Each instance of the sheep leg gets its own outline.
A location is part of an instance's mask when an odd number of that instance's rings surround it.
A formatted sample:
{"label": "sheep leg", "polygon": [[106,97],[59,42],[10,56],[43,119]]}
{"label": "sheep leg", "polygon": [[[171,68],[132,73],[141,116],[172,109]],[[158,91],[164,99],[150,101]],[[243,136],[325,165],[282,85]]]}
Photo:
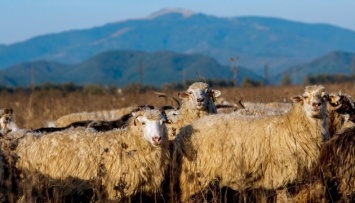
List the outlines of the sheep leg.
{"label": "sheep leg", "polygon": [[282,188],[284,189],[278,189],[276,192],[277,199],[276,200],[277,203],[286,203],[291,202],[288,199],[287,195],[287,191],[286,188]]}

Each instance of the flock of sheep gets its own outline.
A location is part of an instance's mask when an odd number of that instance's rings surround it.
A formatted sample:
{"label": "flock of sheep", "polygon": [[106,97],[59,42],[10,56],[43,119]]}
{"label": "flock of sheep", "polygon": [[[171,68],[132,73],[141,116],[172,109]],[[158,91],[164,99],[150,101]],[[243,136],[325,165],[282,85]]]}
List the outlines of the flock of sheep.
{"label": "flock of sheep", "polygon": [[[68,115],[58,119],[53,126],[29,130],[18,128],[12,119],[13,109],[3,109],[0,113],[0,124],[1,146],[0,150],[1,202],[30,202],[47,201],[56,197],[64,202],[66,197],[80,196],[89,190],[94,199],[101,201],[121,201],[139,194],[147,195],[168,193],[166,202],[195,202],[197,196],[206,193],[211,187],[228,188],[239,193],[256,190],[273,191],[275,202],[355,202],[355,106],[350,96],[342,93],[328,93],[323,85],[307,86],[303,94],[291,97],[293,104],[279,103],[262,104],[250,103],[235,105],[217,102],[221,92],[210,88],[207,83],[197,82],[178,95],[181,101],[163,94],[159,94],[177,104],[158,107],[147,105],[103,112],[81,113]],[[258,201],[270,201],[270,196],[257,197]],[[222,110],[221,106],[231,106],[234,110],[230,112]]]}

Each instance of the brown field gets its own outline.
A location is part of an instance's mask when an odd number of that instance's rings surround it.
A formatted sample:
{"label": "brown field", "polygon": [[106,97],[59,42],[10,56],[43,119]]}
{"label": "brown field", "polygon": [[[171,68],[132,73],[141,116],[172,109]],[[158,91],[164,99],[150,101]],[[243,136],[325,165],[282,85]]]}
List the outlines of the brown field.
{"label": "brown field", "polygon": [[[86,111],[108,110],[131,106],[136,106],[146,104],[158,106],[167,105],[171,104],[164,99],[159,98],[151,91],[143,93],[107,94],[62,93],[60,92],[39,92],[29,93],[1,93],[0,108],[11,107],[14,109],[14,121],[20,128],[29,129],[39,128],[45,126],[46,122],[55,120],[60,117],[67,114]],[[247,87],[225,88],[213,87],[222,91],[222,96],[228,101],[234,102],[240,100],[254,102],[278,102],[283,101],[290,102],[290,97],[294,95],[298,95],[304,92],[304,86],[273,86],[268,87]],[[324,85],[329,93],[341,91],[352,96],[355,95],[355,84],[350,83],[338,84]],[[210,202],[221,202],[221,195],[226,197],[227,193],[223,193],[219,190],[211,190],[212,198]],[[242,196],[230,197],[224,202],[250,202],[250,200]],[[159,196],[154,198],[153,202],[175,202],[171,200]],[[129,200],[126,202],[146,202],[142,197],[137,200]],[[170,95],[177,97],[178,91],[171,91]],[[61,202],[61,200],[49,200],[49,202]],[[202,198],[198,202],[205,202],[206,199]]]}
{"label": "brown field", "polygon": [[[150,92],[140,93],[114,94],[94,94],[72,93],[48,92],[20,93],[8,94],[10,93],[2,93],[0,103],[0,108],[11,107],[14,109],[14,120],[20,128],[34,128],[43,127],[47,121],[52,121],[64,115],[72,113],[87,111],[108,110],[131,106],[136,106],[145,104],[149,104],[158,106],[163,105],[168,105],[171,103],[159,98],[151,91]],[[245,88],[241,87],[231,88],[223,88],[213,87],[222,91],[222,96],[228,101],[234,102],[241,98],[243,101],[258,102],[268,102],[285,101],[290,102],[290,96],[297,95],[303,93],[304,86],[288,86],[286,87],[278,86],[268,87],[253,87]],[[355,95],[355,83],[347,83],[345,84],[337,84],[325,85],[328,92],[335,92],[342,91],[352,96]],[[178,91],[171,91],[170,95],[177,97]]]}

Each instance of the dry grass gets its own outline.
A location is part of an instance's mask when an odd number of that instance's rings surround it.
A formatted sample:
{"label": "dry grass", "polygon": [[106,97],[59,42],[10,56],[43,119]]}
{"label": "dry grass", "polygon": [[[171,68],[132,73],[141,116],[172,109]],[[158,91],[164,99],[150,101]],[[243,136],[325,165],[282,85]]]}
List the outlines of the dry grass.
{"label": "dry grass", "polygon": [[[144,104],[158,105],[156,106],[171,104],[160,97],[159,99],[153,92],[139,93],[134,93],[122,95],[118,94],[107,94],[95,95],[76,93],[67,94],[58,92],[36,92],[32,93],[14,93],[16,94],[1,93],[0,108],[11,107],[14,109],[14,121],[18,124],[20,128],[36,128],[44,126],[47,121],[55,120],[60,117],[67,114],[86,111],[109,110],[130,106],[136,106]],[[295,86],[281,87],[275,87],[243,88],[226,88],[222,89],[217,87],[214,88],[221,90],[223,97],[230,101],[236,101],[241,98],[245,101],[256,102],[271,102],[286,101],[290,102],[289,97],[295,95],[301,94],[304,90],[304,86]],[[328,92],[337,92],[340,90],[351,95],[355,95],[355,84],[347,83],[348,84],[330,85],[325,85]],[[178,91],[172,91],[170,94],[177,97]]]}
{"label": "dry grass", "polygon": [[[55,120],[60,117],[67,114],[86,111],[109,110],[130,106],[136,106],[145,104],[149,104],[157,106],[169,105],[169,102],[157,97],[153,92],[124,94],[107,94],[95,95],[76,93],[67,94],[58,92],[36,92],[32,93],[14,93],[16,94],[1,93],[0,108],[11,107],[14,109],[14,120],[20,128],[26,129],[44,127],[47,121]],[[212,88],[221,90],[222,96],[229,101],[238,101],[241,97],[243,101],[258,102],[276,102],[285,101],[290,102],[290,96],[301,94],[304,90],[304,86],[290,86],[286,87],[270,87],[248,88],[222,88],[214,87]],[[206,194],[195,197],[196,202],[205,202],[207,197],[210,202],[254,202],[255,200],[248,199],[249,196],[244,194],[240,195],[237,193],[222,189],[213,188]],[[355,84],[351,83],[345,84],[324,85],[328,92],[337,92],[341,90],[351,96],[355,96]],[[169,202],[169,196],[170,195],[161,194],[153,197],[154,202]],[[140,196],[137,200],[126,200],[129,202],[147,202],[141,199],[145,197]],[[173,91],[168,94],[177,97],[178,91]],[[49,202],[62,202],[60,201],[50,200]],[[271,193],[261,195],[275,195]],[[172,197],[170,201],[174,202]]]}

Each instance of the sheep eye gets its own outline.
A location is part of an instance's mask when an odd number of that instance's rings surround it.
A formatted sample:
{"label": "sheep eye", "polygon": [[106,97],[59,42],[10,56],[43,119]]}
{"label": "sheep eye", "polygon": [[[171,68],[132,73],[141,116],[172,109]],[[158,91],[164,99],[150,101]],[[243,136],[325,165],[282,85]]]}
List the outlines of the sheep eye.
{"label": "sheep eye", "polygon": [[147,123],[143,122],[140,124],[144,125]]}
{"label": "sheep eye", "polygon": [[163,123],[168,124],[172,124],[172,122],[169,118],[168,120],[163,120]]}
{"label": "sheep eye", "polygon": [[5,121],[5,123],[10,123],[12,119],[10,118],[6,118]]}

